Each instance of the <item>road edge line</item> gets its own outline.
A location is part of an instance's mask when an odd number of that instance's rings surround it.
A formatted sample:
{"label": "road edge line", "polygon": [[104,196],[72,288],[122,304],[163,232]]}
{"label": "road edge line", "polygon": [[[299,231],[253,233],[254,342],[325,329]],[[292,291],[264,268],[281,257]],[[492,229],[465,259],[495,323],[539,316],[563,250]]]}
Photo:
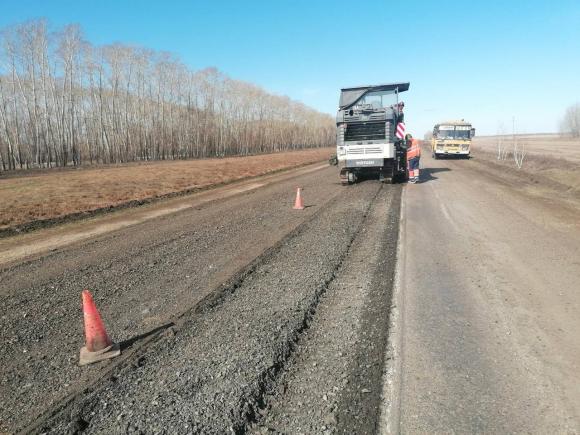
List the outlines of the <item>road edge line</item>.
{"label": "road edge line", "polygon": [[389,324],[388,341],[385,356],[385,365],[383,373],[382,400],[379,419],[378,434],[400,434],[400,420],[402,377],[403,336],[404,324],[404,293],[402,287],[404,280],[404,272],[406,256],[405,242],[406,238],[406,189],[402,188],[399,222],[399,233],[397,245],[397,257],[395,271],[395,277],[392,290],[392,300]]}

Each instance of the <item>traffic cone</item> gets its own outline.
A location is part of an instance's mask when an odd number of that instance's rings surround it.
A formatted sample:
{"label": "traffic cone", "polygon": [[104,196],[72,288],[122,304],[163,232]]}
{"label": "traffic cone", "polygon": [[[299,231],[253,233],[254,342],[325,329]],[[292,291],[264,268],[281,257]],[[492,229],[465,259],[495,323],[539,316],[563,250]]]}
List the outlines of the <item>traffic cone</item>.
{"label": "traffic cone", "polygon": [[304,205],[301,193],[301,188],[298,187],[297,189],[295,203],[293,209],[298,210],[302,210],[305,208]]}
{"label": "traffic cone", "polygon": [[91,294],[87,289],[82,292],[83,311],[86,345],[81,348],[79,365],[85,365],[115,357],[120,355],[120,346],[112,342],[107,333],[99,313],[96,307]]}

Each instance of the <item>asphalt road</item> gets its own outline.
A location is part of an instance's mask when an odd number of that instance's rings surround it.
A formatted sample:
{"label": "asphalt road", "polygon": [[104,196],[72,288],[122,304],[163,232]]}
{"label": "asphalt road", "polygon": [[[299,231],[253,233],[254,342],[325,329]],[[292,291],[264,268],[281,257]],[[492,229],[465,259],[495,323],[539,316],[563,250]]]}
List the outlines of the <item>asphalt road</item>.
{"label": "asphalt road", "polygon": [[[424,156],[423,182],[416,185],[385,185],[371,180],[347,187],[339,186],[337,168],[326,167],[260,180],[117,215],[25,236],[21,244],[3,241],[0,277],[0,432],[53,433],[557,433],[580,433],[579,334],[580,225],[577,210],[519,188],[513,180],[498,179],[478,161],[436,161]],[[91,288],[110,334],[124,350],[119,358],[79,368],[78,352],[83,343],[80,292]],[[296,185],[304,187],[306,210],[291,210]]]}
{"label": "asphalt road", "polygon": [[580,223],[577,210],[562,207],[549,199],[540,200],[520,191],[518,184],[502,182],[485,171],[485,165],[473,160],[433,160],[428,154],[424,159],[423,183],[405,187],[399,261],[399,278],[395,298],[397,321],[393,328],[398,364],[394,364],[387,385],[393,401],[385,405],[390,422],[383,427],[393,433],[580,433]]}

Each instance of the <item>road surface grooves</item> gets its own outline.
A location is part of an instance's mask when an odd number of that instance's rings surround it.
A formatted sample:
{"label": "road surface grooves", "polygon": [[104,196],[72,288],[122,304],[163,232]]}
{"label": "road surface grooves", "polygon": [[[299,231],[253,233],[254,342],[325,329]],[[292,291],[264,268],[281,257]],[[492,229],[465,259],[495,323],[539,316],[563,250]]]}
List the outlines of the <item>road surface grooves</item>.
{"label": "road surface grooves", "polygon": [[[260,188],[273,183],[295,178],[326,167],[326,164],[314,164],[297,169],[281,171],[277,173],[229,183],[224,186],[214,186],[197,193],[176,192],[177,198],[156,198],[146,201],[137,201],[146,204],[137,208],[133,205],[106,209],[107,213],[101,212],[98,217],[84,219],[80,222],[75,218],[72,223],[62,224],[55,228],[45,228],[32,232],[8,238],[0,238],[0,266],[6,266],[13,262],[40,254],[90,238],[183,210],[200,206],[213,201],[221,200]],[[82,213],[78,216],[86,216],[88,213]]]}
{"label": "road surface grooves", "polygon": [[580,231],[577,213],[572,214],[568,204],[558,207],[556,200],[544,201],[519,189],[520,185],[498,180],[480,164],[470,161],[435,160],[425,156],[424,182],[405,188],[398,269],[399,285],[395,286],[394,302],[398,305],[399,348],[392,354],[400,355],[399,370],[390,375],[400,379],[386,383],[387,388],[400,388],[388,397],[398,396],[398,409],[388,412],[392,424],[383,426],[391,433],[580,433],[580,341],[580,297],[578,290],[580,271]]}
{"label": "road surface grooves", "polygon": [[[149,333],[175,320],[176,316],[190,308],[214,291],[221,288],[221,284],[239,272],[267,249],[273,246],[337,197],[346,193],[337,181],[336,168],[328,168],[228,198],[138,224],[52,252],[47,255],[12,266],[0,272],[0,367],[0,432],[25,427],[40,414],[102,376],[115,361],[82,368],[78,366],[78,352],[83,343],[82,313],[80,307],[80,292],[85,288],[92,290],[98,307],[112,337],[123,344],[124,353],[140,345]],[[303,186],[307,208],[301,212],[291,211],[297,182]]]}
{"label": "road surface grooves", "polygon": [[253,433],[376,433],[380,407],[381,385],[390,304],[391,288],[395,267],[401,186],[390,186],[381,191],[351,248],[347,260],[343,262],[322,298],[308,327],[298,342],[298,346],[281,373],[277,388],[266,399],[258,421],[252,428]]}
{"label": "road surface grooves", "polygon": [[322,297],[335,278],[349,255],[349,249],[362,230],[372,205],[380,197],[382,186],[379,182],[367,182],[342,191],[340,196],[329,202],[266,256],[261,258],[258,264],[218,300],[204,305],[191,314],[182,316],[182,323],[149,345],[144,353],[135,361],[117,366],[110,376],[77,396],[71,403],[34,431],[58,433],[80,431],[91,433],[131,432],[136,431],[173,433],[180,432],[219,433],[244,432],[264,402],[264,394],[275,386],[276,377],[291,354],[301,334],[305,331]]}

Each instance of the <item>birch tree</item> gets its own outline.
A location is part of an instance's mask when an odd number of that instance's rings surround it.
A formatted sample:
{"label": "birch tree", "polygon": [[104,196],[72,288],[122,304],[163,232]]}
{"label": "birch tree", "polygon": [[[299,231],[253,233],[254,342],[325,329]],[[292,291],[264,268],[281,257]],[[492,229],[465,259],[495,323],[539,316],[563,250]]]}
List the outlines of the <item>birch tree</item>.
{"label": "birch tree", "polygon": [[22,168],[129,162],[149,160],[180,159],[245,155],[334,145],[334,122],[330,115],[320,113],[286,97],[273,95],[253,84],[232,79],[215,68],[198,71],[190,70],[173,54],[120,44],[95,47],[86,41],[80,26],[70,25],[53,33],[44,19],[5,28],[0,33],[0,170],[5,171]]}

